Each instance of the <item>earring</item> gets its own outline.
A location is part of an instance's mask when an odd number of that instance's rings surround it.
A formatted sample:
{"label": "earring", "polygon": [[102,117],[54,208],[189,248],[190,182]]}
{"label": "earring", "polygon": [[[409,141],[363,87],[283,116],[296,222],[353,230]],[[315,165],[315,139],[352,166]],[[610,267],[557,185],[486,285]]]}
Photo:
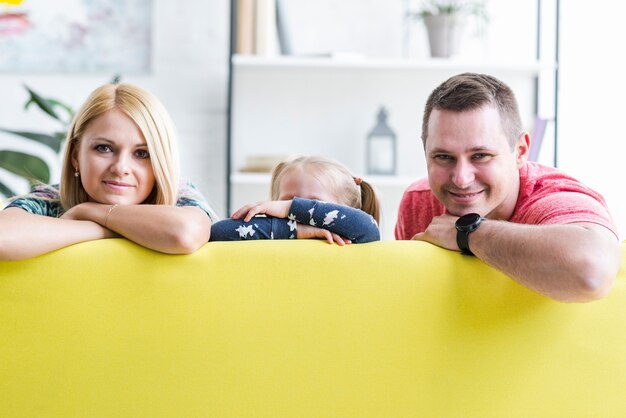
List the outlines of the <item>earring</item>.
{"label": "earring", "polygon": [[78,170],[77,169],[74,173],[74,177],[77,178],[78,178],[80,174]]}

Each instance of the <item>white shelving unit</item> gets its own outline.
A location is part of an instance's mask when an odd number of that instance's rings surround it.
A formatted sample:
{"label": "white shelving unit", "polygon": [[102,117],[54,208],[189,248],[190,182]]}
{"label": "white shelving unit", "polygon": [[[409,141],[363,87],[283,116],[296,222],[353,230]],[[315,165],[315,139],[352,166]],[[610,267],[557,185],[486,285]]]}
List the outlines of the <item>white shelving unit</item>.
{"label": "white shelving unit", "polygon": [[426,60],[408,59],[373,59],[358,55],[339,55],[333,56],[279,56],[271,57],[251,55],[233,55],[232,60],[235,67],[240,68],[246,67],[279,69],[284,68],[320,69],[327,68],[350,70],[368,69],[389,70],[449,71],[456,73],[465,71],[478,72],[504,72],[525,73],[529,75],[536,75],[545,70],[554,71],[554,63],[530,62],[495,62],[473,61],[451,58],[431,58]]}
{"label": "white shelving unit", "polygon": [[[384,239],[392,239],[398,205],[404,189],[413,181],[426,175],[425,161],[420,138],[423,106],[432,89],[450,76],[463,72],[489,73],[501,79],[511,86],[517,95],[523,119],[527,124],[532,124],[536,110],[537,81],[545,74],[554,73],[554,64],[538,62],[484,62],[449,59],[409,60],[380,60],[355,57],[268,57],[233,55],[232,66],[230,210],[252,201],[267,199],[269,191],[269,175],[244,174],[237,172],[244,166],[248,155],[269,155],[286,154],[323,155],[340,161],[348,166],[354,174],[367,179],[375,186],[381,195],[383,210],[382,230]],[[365,172],[366,135],[374,127],[376,114],[382,105],[389,111],[388,124],[396,132],[398,158],[397,177],[370,177]]]}

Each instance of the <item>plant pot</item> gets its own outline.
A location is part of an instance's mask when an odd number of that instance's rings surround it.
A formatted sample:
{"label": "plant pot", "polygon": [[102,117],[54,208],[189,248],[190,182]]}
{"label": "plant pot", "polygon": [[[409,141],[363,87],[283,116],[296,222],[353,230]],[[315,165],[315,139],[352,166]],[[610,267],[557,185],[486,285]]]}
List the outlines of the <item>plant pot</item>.
{"label": "plant pot", "polygon": [[453,15],[431,15],[429,16],[424,16],[423,19],[427,29],[428,34],[431,57],[438,57],[447,58],[457,54],[459,50],[460,43],[465,24],[465,20],[463,16]]}

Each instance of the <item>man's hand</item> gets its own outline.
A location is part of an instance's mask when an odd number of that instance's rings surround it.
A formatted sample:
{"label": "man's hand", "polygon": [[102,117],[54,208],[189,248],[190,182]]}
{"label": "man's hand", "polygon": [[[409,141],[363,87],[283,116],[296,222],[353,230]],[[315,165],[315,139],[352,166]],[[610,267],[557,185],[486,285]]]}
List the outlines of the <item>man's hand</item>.
{"label": "man's hand", "polygon": [[457,229],[456,231],[455,223],[458,217],[446,214],[440,216],[434,217],[430,224],[424,232],[416,234],[412,239],[425,241],[446,249],[460,251],[456,241]]}
{"label": "man's hand", "polygon": [[338,245],[342,246],[346,244],[351,244],[351,241],[340,236],[325,229],[315,227],[308,225],[298,224],[297,229],[297,239],[316,239],[320,238],[325,239],[331,244],[335,241]]}
{"label": "man's hand", "polygon": [[249,222],[255,215],[263,214],[279,218],[287,218],[289,214],[289,210],[291,206],[292,200],[283,200],[281,201],[262,201],[246,205],[242,207],[232,214],[231,218],[235,219],[239,219],[243,217],[245,222]]}

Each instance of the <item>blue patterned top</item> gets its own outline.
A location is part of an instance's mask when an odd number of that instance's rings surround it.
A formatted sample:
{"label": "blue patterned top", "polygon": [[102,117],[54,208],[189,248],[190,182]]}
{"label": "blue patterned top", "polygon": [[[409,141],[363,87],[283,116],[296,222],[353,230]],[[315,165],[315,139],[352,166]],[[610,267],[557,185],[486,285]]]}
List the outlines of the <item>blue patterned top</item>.
{"label": "blue patterned top", "polygon": [[276,239],[297,239],[297,223],[304,224],[328,230],[350,240],[354,243],[363,243],[380,240],[380,232],[376,222],[372,216],[361,210],[346,206],[319,201],[299,198],[294,198],[291,205],[287,219],[268,216],[256,216],[247,223],[241,219],[224,219],[212,225],[210,241],[226,241]]}
{"label": "blue patterned top", "polygon": [[[60,200],[59,185],[49,185],[41,184],[33,187],[30,193],[24,196],[21,196],[11,199],[4,209],[11,207],[17,207],[33,214],[57,218],[64,214],[64,210]],[[194,206],[200,208],[213,220],[217,219],[215,213],[210,207],[204,197],[191,182],[182,182],[179,188],[178,198],[175,206]]]}

